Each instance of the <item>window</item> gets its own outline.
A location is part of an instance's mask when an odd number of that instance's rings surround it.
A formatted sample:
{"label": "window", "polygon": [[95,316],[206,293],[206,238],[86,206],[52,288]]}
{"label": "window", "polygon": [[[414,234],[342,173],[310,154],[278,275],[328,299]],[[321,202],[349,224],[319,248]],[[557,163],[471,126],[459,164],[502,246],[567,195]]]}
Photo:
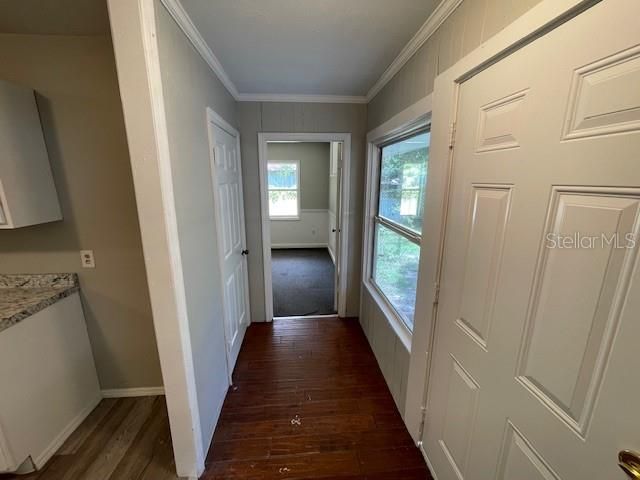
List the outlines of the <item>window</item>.
{"label": "window", "polygon": [[423,131],[384,145],[379,149],[380,153],[378,169],[377,206],[373,219],[373,250],[371,274],[372,282],[402,320],[409,330],[413,330],[419,260],[425,199],[430,137],[430,132]]}
{"label": "window", "polygon": [[299,161],[268,161],[268,185],[269,207],[269,215],[271,219],[297,219],[299,210]]}

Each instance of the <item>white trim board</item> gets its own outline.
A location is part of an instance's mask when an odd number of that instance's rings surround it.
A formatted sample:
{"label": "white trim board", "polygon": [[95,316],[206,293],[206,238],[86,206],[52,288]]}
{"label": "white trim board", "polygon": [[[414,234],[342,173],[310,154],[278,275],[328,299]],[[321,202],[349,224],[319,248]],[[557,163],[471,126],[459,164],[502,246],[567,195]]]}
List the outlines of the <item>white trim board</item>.
{"label": "white trim board", "polygon": [[204,39],[179,0],[160,0],[164,6],[191,43],[236,101],[257,102],[331,103],[365,104],[371,101],[380,90],[394,77],[416,52],[435,32],[464,0],[442,0],[425,22],[371,87],[366,95],[356,96],[324,94],[317,95],[307,94],[240,93],[220,62]]}
{"label": "white trim board", "polygon": [[294,249],[315,248],[328,248],[328,243],[280,243],[278,244],[271,244],[271,249]]}
{"label": "white trim board", "polygon": [[296,94],[263,94],[257,93],[253,94],[241,93],[235,98],[239,101],[254,102],[285,102],[308,103],[337,103],[366,104],[369,99],[365,96],[326,95]]}
{"label": "white trim board", "polygon": [[176,216],[166,118],[156,30],[155,0],[108,0],[109,16],[132,170],[153,318],[167,402],[176,469],[179,476],[196,477],[203,473],[206,451],[203,446],[187,307]]}
{"label": "white trim board", "polygon": [[164,396],[165,392],[162,386],[156,387],[147,387],[131,388],[109,389],[102,389],[102,398],[125,398],[132,397],[155,396]]}

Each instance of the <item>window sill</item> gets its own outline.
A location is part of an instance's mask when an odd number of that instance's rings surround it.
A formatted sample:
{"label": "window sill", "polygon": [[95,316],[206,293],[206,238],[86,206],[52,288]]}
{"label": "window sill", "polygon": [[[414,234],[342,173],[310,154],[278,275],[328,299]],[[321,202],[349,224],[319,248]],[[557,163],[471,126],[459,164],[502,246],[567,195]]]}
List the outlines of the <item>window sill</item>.
{"label": "window sill", "polygon": [[409,353],[411,352],[412,333],[390,304],[380,293],[375,285],[368,279],[363,282],[369,294],[373,299],[380,310],[381,310],[387,321],[402,344]]}
{"label": "window sill", "polygon": [[291,217],[270,217],[270,220],[273,221],[299,221],[301,217],[297,216],[293,216]]}

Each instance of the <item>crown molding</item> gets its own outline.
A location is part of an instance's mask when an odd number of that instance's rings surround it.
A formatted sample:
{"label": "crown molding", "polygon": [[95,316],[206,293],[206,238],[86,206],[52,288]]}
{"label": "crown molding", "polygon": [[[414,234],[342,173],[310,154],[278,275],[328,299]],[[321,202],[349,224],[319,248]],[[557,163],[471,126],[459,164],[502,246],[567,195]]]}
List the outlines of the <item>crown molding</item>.
{"label": "crown molding", "polygon": [[239,93],[235,85],[225,71],[221,63],[212,51],[194,24],[182,5],[179,0],[160,0],[181,29],[198,52],[210,67],[211,69],[227,89],[234,99],[238,100]]}
{"label": "crown molding", "polygon": [[401,69],[418,50],[436,31],[442,24],[464,0],[442,0],[418,31],[405,46],[398,55],[369,90],[366,96],[367,102],[371,101],[379,92]]}
{"label": "crown molding", "polygon": [[312,103],[351,103],[362,104],[367,103],[367,98],[363,96],[320,95],[298,94],[248,94],[242,93],[238,95],[237,100],[243,102],[289,102]]}

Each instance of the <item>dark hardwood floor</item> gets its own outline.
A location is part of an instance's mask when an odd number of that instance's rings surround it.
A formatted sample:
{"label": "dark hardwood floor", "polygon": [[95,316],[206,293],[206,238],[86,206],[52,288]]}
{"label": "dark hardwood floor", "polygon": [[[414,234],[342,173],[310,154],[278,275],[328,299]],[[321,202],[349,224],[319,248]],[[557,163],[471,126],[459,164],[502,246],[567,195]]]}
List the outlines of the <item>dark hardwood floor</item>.
{"label": "dark hardwood floor", "polygon": [[233,377],[234,383],[227,396],[206,464],[205,479],[288,479],[379,480],[388,479],[409,480],[430,478],[421,454],[412,441],[399,414],[372,352],[357,320],[308,319],[304,320],[277,320],[270,324],[253,324],[247,331]]}
{"label": "dark hardwood floor", "polygon": [[[205,480],[232,479],[253,480],[285,479],[364,480],[422,480],[431,479],[420,452],[414,445],[405,427],[357,320],[308,320],[278,320],[270,324],[254,324],[248,329],[234,374],[234,385],[230,388],[206,463]],[[105,399],[73,434],[41,472],[25,476],[0,476],[1,480],[176,480],[168,421],[164,396],[123,399]]]}

